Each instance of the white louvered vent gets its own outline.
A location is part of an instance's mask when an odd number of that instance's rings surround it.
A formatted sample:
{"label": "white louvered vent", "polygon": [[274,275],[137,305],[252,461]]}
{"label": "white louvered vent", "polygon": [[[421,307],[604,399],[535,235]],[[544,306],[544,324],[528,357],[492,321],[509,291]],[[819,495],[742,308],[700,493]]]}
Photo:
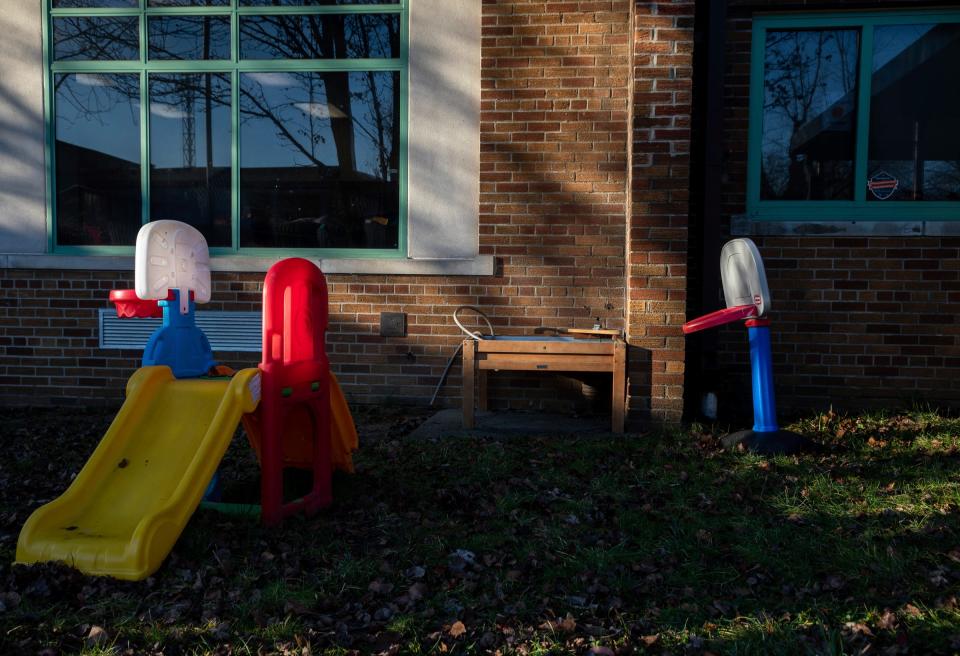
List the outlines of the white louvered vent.
{"label": "white louvered vent", "polygon": [[[261,312],[238,312],[200,311],[195,314],[197,326],[205,333],[210,342],[213,351],[252,352],[260,352],[262,340],[261,329]],[[114,309],[100,309],[99,314],[99,348],[110,349],[143,349],[152,333],[161,325],[161,319],[155,318],[118,319]]]}

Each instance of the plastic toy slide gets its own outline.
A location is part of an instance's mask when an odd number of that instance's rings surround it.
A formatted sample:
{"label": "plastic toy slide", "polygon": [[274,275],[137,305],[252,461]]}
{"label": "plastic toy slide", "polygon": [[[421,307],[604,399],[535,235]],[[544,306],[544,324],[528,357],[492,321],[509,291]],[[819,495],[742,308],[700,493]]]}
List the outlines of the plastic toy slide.
{"label": "plastic toy slide", "polygon": [[330,377],[330,387],[332,426],[331,437],[332,463],[335,468],[348,473],[354,473],[352,452],[357,450],[359,444],[358,435],[352,415],[343,393],[332,371]]}
{"label": "plastic toy slide", "polygon": [[128,381],[126,400],[98,447],[64,494],[34,512],[23,527],[17,546],[17,562],[24,563],[53,560],[64,562],[88,574],[103,575],[132,580],[144,579],[159,567],[194,512],[244,413],[253,412],[260,400],[260,377],[258,369],[244,369],[231,379],[175,379],[167,366],[141,367]]}

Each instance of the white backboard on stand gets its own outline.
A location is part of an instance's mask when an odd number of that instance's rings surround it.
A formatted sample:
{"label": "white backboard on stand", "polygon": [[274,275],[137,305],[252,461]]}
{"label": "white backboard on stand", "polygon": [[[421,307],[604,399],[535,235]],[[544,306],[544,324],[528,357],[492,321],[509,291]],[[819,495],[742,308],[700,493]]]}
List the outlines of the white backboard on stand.
{"label": "white backboard on stand", "polygon": [[180,314],[187,314],[190,292],[194,293],[194,300],[196,304],[208,303],[211,293],[211,280],[209,254],[206,241],[202,234],[194,227],[178,221],[162,220],[145,224],[137,235],[135,262],[135,290],[138,297],[145,300],[167,298],[169,290],[178,289],[180,293]]}
{"label": "white backboard on stand", "polygon": [[761,255],[751,239],[741,238],[729,241],[723,248],[721,254],[721,275],[725,301],[727,308],[746,305],[753,305],[757,307],[758,316],[762,316],[770,309],[770,296]]}

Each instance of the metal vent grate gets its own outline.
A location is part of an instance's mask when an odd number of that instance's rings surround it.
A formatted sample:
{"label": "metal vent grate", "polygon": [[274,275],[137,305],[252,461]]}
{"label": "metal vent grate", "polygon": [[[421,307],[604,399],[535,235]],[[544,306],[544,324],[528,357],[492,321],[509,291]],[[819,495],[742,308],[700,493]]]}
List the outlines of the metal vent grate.
{"label": "metal vent grate", "polygon": [[[249,352],[260,352],[262,340],[261,312],[232,312],[208,311],[196,313],[196,323],[209,339],[213,351]],[[161,325],[161,319],[119,319],[114,309],[100,309],[99,314],[99,348],[110,349],[143,349],[152,333]]]}

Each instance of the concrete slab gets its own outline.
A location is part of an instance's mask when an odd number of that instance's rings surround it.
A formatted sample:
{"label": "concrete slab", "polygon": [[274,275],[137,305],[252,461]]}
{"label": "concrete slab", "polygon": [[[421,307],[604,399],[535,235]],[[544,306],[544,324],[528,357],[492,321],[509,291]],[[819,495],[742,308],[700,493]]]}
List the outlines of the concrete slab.
{"label": "concrete slab", "polygon": [[437,439],[447,437],[466,436],[481,437],[485,436],[500,437],[504,436],[586,434],[607,434],[611,433],[609,417],[575,417],[553,414],[538,414],[514,412],[478,412],[475,417],[476,428],[469,430],[462,428],[462,410],[454,408],[439,411],[406,436],[411,439]]}

